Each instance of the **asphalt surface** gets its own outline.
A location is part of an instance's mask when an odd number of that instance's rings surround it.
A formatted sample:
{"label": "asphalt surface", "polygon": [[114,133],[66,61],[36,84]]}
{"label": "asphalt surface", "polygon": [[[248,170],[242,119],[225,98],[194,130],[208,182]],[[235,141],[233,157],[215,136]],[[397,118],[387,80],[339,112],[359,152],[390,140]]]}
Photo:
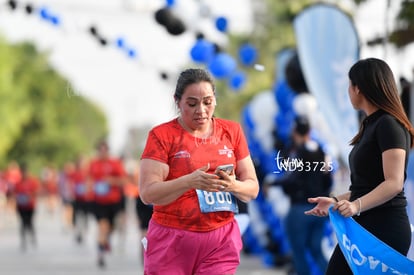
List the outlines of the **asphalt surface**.
{"label": "asphalt surface", "polygon": [[[26,250],[22,250],[20,245],[18,220],[15,213],[4,208],[4,203],[0,207],[0,275],[93,275],[97,274],[112,275],[133,275],[143,274],[140,255],[141,251],[140,235],[134,214],[130,209],[128,213],[126,234],[123,239],[117,231],[111,236],[112,250],[107,259],[106,269],[101,269],[97,266],[96,253],[96,225],[94,219],[90,218],[88,231],[82,244],[76,243],[73,230],[64,226],[61,208],[56,209],[54,213],[49,213],[46,209],[44,202],[39,202],[34,221],[37,232],[37,243],[34,247],[30,242]],[[237,275],[280,275],[287,273],[283,270],[265,267],[258,256],[242,255],[241,262]]]}

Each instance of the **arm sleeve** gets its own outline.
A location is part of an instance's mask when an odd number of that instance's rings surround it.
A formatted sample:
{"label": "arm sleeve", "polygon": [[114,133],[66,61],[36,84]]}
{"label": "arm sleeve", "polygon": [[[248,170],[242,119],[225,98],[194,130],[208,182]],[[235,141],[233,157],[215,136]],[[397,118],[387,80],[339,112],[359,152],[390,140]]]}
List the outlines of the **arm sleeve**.
{"label": "arm sleeve", "polygon": [[162,142],[159,137],[155,134],[154,130],[151,130],[148,135],[148,136],[144,150],[142,154],[141,159],[151,159],[159,161],[164,163],[168,163],[168,153],[167,151],[165,142]]}
{"label": "arm sleeve", "polygon": [[390,116],[384,116],[379,122],[376,131],[376,133],[379,147],[382,153],[383,152],[389,149],[397,148],[406,149],[407,147],[407,137],[405,128],[400,124],[397,120]]}

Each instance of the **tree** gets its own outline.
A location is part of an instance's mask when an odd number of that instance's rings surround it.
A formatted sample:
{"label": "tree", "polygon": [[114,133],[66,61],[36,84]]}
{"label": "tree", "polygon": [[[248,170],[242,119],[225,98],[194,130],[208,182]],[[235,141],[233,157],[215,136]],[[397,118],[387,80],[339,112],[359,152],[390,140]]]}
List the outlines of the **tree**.
{"label": "tree", "polygon": [[413,42],[414,42],[414,1],[410,0],[404,0],[401,4],[400,12],[398,14],[396,20],[396,29],[391,32],[389,37],[389,41],[399,48],[404,47]]}
{"label": "tree", "polygon": [[[395,28],[382,36],[378,37],[374,37],[368,42],[368,46],[374,46],[378,44],[383,44],[389,42],[398,48],[402,48],[414,42],[414,0],[402,0],[397,2],[400,3],[400,9],[395,19]],[[358,5],[369,1],[367,0],[353,0]],[[391,0],[387,0],[387,6],[389,7],[391,4]]]}
{"label": "tree", "polygon": [[86,154],[92,151],[96,141],[107,134],[107,123],[103,112],[98,107],[81,96],[71,92],[73,89],[68,81],[58,74],[48,63],[47,54],[38,52],[32,44],[28,43],[9,45],[2,40],[0,44],[0,57],[2,61],[0,65],[0,112],[2,119],[0,126],[1,137],[0,142],[0,164],[4,165],[11,160],[28,163],[32,169],[37,169],[49,162],[60,166],[66,161],[73,159],[80,154]]}

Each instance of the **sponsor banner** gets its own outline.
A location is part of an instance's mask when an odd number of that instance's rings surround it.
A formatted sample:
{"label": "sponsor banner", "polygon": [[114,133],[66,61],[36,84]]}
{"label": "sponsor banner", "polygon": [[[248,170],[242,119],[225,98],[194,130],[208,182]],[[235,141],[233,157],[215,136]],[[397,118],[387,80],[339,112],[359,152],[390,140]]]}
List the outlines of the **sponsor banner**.
{"label": "sponsor banner", "polygon": [[352,217],[346,218],[339,214],[338,211],[333,211],[331,207],[329,211],[330,219],[334,229],[340,247],[350,267],[355,275],[379,274],[389,274],[410,275],[414,275],[414,261],[412,261],[389,246],[377,238],[361,226]]}

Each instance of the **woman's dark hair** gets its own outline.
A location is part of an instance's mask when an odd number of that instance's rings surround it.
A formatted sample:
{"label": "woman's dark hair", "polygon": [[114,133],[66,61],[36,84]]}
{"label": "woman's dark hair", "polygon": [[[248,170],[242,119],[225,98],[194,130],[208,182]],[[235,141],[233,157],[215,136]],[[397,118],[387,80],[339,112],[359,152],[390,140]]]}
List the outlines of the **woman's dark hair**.
{"label": "woman's dark hair", "polygon": [[310,131],[311,128],[310,125],[309,119],[305,116],[303,116],[299,115],[295,117],[294,124],[294,131],[301,136],[303,136],[307,135]]}
{"label": "woman's dark hair", "polygon": [[214,80],[210,73],[207,71],[203,69],[199,68],[189,68],[191,69],[187,69],[180,73],[179,77],[177,81],[176,87],[174,95],[174,99],[177,101],[181,100],[183,94],[186,88],[190,85],[196,83],[203,82],[207,82],[211,84],[212,86],[213,91],[215,91],[215,87]]}
{"label": "woman's dark hair", "polygon": [[[367,100],[379,109],[383,110],[396,118],[409,132],[411,136],[411,147],[413,147],[414,137],[414,130],[403,108],[399,95],[397,85],[392,72],[387,63],[382,60],[374,58],[369,58],[367,59],[359,60],[349,70],[348,76],[352,85],[358,87],[360,92],[364,95]],[[361,137],[363,130],[363,123],[361,123],[360,129],[356,136],[351,141],[351,146],[358,142]]]}

